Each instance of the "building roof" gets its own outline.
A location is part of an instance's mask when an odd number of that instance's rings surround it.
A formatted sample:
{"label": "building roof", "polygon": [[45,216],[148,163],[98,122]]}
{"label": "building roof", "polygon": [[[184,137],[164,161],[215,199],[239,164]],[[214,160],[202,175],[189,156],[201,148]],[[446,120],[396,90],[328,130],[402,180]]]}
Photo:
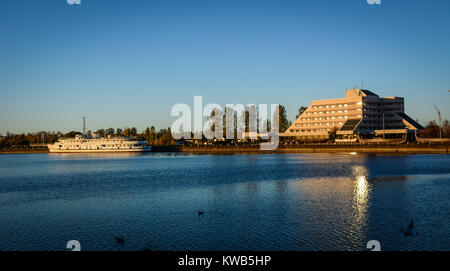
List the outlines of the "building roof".
{"label": "building roof", "polygon": [[379,96],[371,91],[362,89],[359,90],[362,92],[367,96],[374,96],[379,97]]}
{"label": "building roof", "polygon": [[358,125],[361,121],[363,119],[348,119],[340,129],[339,131],[353,131]]}
{"label": "building roof", "polygon": [[410,117],[404,113],[400,112],[396,112],[403,120],[403,121],[408,127],[409,128],[420,130],[425,128],[424,127]]}
{"label": "building roof", "polygon": [[346,98],[349,97],[367,96],[378,97],[379,99],[379,96],[373,92],[369,90],[361,89],[346,89]]}

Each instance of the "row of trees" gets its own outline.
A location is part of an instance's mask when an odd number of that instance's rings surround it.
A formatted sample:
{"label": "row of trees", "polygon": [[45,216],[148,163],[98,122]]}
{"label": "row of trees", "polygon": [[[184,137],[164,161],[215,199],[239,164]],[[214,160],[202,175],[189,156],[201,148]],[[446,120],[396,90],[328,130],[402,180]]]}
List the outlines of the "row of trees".
{"label": "row of trees", "polygon": [[[113,128],[99,129],[94,132],[102,137],[118,137],[122,136],[129,137],[139,137],[144,138],[152,145],[174,145],[175,141],[172,135],[170,127],[166,129],[161,129],[157,132],[155,126],[147,127],[147,128],[139,134],[136,127],[126,128],[125,129],[119,128],[115,129]],[[81,135],[83,133],[76,131],[71,131],[67,133],[57,132],[50,132],[40,131],[42,132],[23,134],[13,134],[8,132],[4,138],[1,134],[0,137],[0,147],[4,148],[16,146],[25,146],[33,144],[50,144],[55,142],[60,137],[74,138],[77,134]],[[279,111],[279,119],[280,127],[279,131],[283,132],[288,129],[291,123],[287,118],[286,111],[284,106],[280,106]],[[245,131],[249,132],[249,126],[250,124],[248,112],[246,111],[245,124]],[[266,129],[270,131],[271,124],[269,120],[264,124],[267,125]],[[226,122],[224,117],[224,123],[225,135],[226,133]],[[87,131],[87,134],[91,134],[92,131]],[[237,137],[235,130],[234,137]]]}
{"label": "row of trees", "polygon": [[7,132],[7,134],[4,138],[1,134],[0,137],[0,147],[2,148],[14,146],[24,146],[32,144],[45,144],[49,142],[53,142],[57,140],[59,136],[60,132],[57,133],[53,132],[47,132],[41,131],[41,132],[22,134],[17,135]]}
{"label": "row of trees", "polygon": [[444,120],[442,127],[438,127],[440,126],[434,121],[430,121],[425,128],[419,134],[420,137],[427,138],[438,138],[441,136],[444,138],[450,138],[450,125],[448,120]]}
{"label": "row of trees", "polygon": [[165,129],[161,129],[157,132],[155,126],[147,127],[147,128],[139,134],[136,127],[127,128],[123,129],[121,128],[113,129],[115,128],[100,129],[94,132],[102,137],[113,136],[122,137],[120,136],[128,137],[136,137],[143,138],[147,141],[152,145],[174,145],[175,141],[172,136],[170,128]]}
{"label": "row of trees", "polygon": [[[260,125],[263,124],[262,130],[268,132],[272,131],[272,124],[270,115],[267,116],[267,119],[259,119],[256,106],[246,106],[244,109],[244,125],[243,129],[247,132],[253,130],[259,131]],[[234,133],[234,138],[238,137],[237,136],[238,112],[233,108],[226,107],[223,115],[222,122],[222,126],[224,133],[225,137],[227,133],[227,117],[233,119]],[[280,105],[278,110],[279,126],[279,131],[282,132],[286,131],[292,124],[287,118],[287,114],[286,110],[284,106]],[[250,120],[251,116],[250,112],[254,112],[255,120]],[[214,132],[216,128],[214,124],[211,126],[211,130]],[[214,110],[209,117],[214,118],[215,114]],[[242,111],[238,114],[242,116]],[[254,125],[257,126],[250,127]]]}
{"label": "row of trees", "polygon": [[[147,128],[139,134],[136,127],[122,129],[122,128],[113,129],[115,128],[99,129],[94,132],[103,137],[112,136],[139,137],[144,138],[152,145],[174,145],[175,141],[172,135],[170,128],[157,130],[152,126]],[[5,137],[0,134],[0,148],[15,146],[21,146],[33,144],[46,144],[55,142],[60,137],[73,137],[81,132],[71,131],[65,134],[59,132],[48,132],[42,131],[40,132],[14,135],[8,132]],[[448,120],[444,120],[442,128],[434,121],[430,121],[425,128],[420,132],[419,136],[425,138],[438,138],[442,135],[443,138],[450,138],[450,125]],[[285,107],[280,104],[279,111],[279,132],[285,132],[291,126],[292,122],[288,120]],[[247,133],[250,129],[249,110],[255,110],[247,107],[245,113],[245,130]],[[328,134],[332,141],[336,137],[337,127],[334,127]],[[272,123],[268,120],[262,124],[268,127],[262,127],[271,132]],[[223,123],[224,135],[226,135],[226,119],[227,109],[225,109]],[[235,124],[234,138],[237,138],[236,123],[236,112],[227,112],[235,116],[234,120]],[[298,111],[297,118],[308,108],[301,106]],[[216,127],[212,127],[212,132]]]}
{"label": "row of trees", "polygon": [[[20,146],[27,146],[37,144],[50,144],[55,142],[59,137],[73,138],[76,134],[80,135],[83,133],[76,131],[71,131],[67,133],[63,133],[58,131],[59,132],[41,132],[22,134],[14,134],[7,132],[6,136],[0,135],[0,148],[6,148]],[[154,126],[148,127],[141,133],[138,133],[136,127],[122,129],[122,128],[113,129],[115,128],[100,129],[94,132],[103,137],[112,136],[138,137],[145,138],[151,145],[174,145],[175,142],[171,134],[170,128],[157,131]],[[90,134],[91,130],[87,132]]]}

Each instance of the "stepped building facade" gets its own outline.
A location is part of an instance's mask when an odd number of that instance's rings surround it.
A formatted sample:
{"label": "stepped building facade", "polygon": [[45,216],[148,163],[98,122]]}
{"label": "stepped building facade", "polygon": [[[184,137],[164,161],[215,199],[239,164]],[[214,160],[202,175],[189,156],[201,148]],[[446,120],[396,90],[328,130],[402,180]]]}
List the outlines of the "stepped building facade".
{"label": "stepped building facade", "polygon": [[411,118],[406,115],[404,111],[404,97],[380,97],[376,94],[368,90],[360,89],[345,90],[345,98],[312,101],[311,104],[299,117],[281,136],[290,137],[306,140],[319,140],[328,139],[330,131],[337,130],[337,134],[340,139],[352,139],[359,135],[371,135],[376,136],[390,134],[403,134],[424,128]]}

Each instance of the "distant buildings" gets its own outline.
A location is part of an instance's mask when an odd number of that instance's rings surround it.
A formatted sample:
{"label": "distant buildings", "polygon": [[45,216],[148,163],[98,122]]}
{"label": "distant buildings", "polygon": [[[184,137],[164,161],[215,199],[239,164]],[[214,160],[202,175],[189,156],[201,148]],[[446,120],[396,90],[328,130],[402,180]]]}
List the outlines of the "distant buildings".
{"label": "distant buildings", "polygon": [[325,100],[312,101],[311,104],[291,126],[280,136],[289,137],[294,137],[305,140],[321,140],[329,138],[329,134],[333,129],[337,130],[337,136],[342,139],[352,139],[359,135],[371,135],[373,136],[391,134],[404,134],[416,130],[423,129],[423,127],[404,113],[404,98],[400,97],[380,97],[376,94],[368,90],[358,89],[346,90],[345,98],[341,98]]}

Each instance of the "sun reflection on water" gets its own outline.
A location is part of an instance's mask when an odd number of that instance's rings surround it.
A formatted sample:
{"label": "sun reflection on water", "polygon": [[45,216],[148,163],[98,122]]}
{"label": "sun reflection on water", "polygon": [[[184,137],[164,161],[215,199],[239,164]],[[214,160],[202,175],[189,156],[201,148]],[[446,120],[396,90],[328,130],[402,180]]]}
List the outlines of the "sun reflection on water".
{"label": "sun reflection on water", "polygon": [[354,187],[354,206],[356,210],[356,222],[362,224],[364,223],[368,205],[369,198],[370,186],[367,179],[368,173],[367,167],[359,166],[353,166],[353,172],[355,180]]}

